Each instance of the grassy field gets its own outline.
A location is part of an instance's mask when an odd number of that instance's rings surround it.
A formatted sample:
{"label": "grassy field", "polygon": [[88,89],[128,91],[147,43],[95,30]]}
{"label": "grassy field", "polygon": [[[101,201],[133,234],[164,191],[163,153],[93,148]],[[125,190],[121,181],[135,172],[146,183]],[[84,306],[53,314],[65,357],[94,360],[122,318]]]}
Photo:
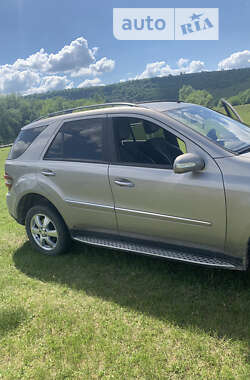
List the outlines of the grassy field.
{"label": "grassy field", "polygon": [[243,105],[235,106],[235,108],[241,117],[244,122],[249,125],[250,125],[250,104],[247,104]]}
{"label": "grassy field", "polygon": [[[246,104],[244,105],[234,106],[234,107],[239,114],[244,123],[250,125],[250,104]],[[225,113],[224,109],[222,108],[218,108],[219,111]]]}
{"label": "grassy field", "polygon": [[0,379],[7,379],[181,379],[250,379],[250,273],[245,273],[215,270],[158,260],[79,245],[74,245],[70,254],[58,258],[44,257],[31,249],[22,226],[17,225],[8,215],[5,204],[5,188],[2,178],[4,160],[8,152],[4,148],[0,153],[1,178],[0,183],[0,337]]}

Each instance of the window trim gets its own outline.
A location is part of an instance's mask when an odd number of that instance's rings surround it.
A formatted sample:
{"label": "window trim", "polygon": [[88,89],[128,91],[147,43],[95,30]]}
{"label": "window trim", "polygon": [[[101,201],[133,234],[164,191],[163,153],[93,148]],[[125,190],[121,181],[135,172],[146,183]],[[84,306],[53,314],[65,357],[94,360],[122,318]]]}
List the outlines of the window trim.
{"label": "window trim", "polygon": [[155,169],[162,169],[169,170],[173,171],[173,167],[169,167],[169,165],[151,164],[139,163],[135,163],[119,162],[113,161],[109,163],[112,165],[118,166],[135,167],[141,167]]}
{"label": "window trim", "polygon": [[[109,163],[108,151],[107,144],[107,136],[109,136],[108,129],[107,114],[102,114],[98,115],[90,115],[82,117],[75,117],[64,119],[62,119],[55,131],[47,146],[45,147],[44,152],[42,156],[42,160],[46,161],[59,162],[73,162],[86,163],[105,164]],[[103,154],[104,160],[73,159],[53,158],[47,158],[45,157],[57,136],[60,132],[65,123],[66,123],[74,121],[93,120],[91,119],[100,119],[102,122],[102,142]],[[108,133],[105,133],[105,129],[106,131]]]}
{"label": "window trim", "polygon": [[133,113],[129,114],[121,113],[113,113],[108,115],[109,123],[111,129],[110,134],[110,138],[113,146],[111,152],[112,151],[110,164],[118,166],[139,167],[170,170],[173,171],[173,166],[169,167],[169,165],[154,164],[140,163],[136,163],[122,162],[118,161],[118,149],[116,141],[113,119],[116,118],[126,117],[129,118],[136,118],[144,120],[151,122],[155,124],[161,128],[166,130],[174,135],[181,140],[182,140],[186,147],[188,153],[187,144],[185,140],[183,135],[176,133],[175,128],[174,130],[170,127],[162,122],[158,120],[144,115]]}

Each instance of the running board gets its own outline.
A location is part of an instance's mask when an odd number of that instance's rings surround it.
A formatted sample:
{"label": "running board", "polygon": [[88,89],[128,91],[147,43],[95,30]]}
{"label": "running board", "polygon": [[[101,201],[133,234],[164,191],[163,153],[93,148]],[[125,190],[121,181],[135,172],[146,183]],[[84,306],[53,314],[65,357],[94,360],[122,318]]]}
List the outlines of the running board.
{"label": "running board", "polygon": [[104,237],[97,237],[93,235],[84,235],[76,234],[71,237],[77,241],[91,245],[118,250],[136,253],[165,259],[174,260],[181,262],[185,262],[193,264],[203,265],[207,266],[235,270],[243,270],[242,261],[234,258],[228,257],[219,253],[218,254],[212,253],[204,253],[200,250],[187,248],[188,249],[172,246],[159,246],[147,245],[145,242],[127,241],[119,239]]}

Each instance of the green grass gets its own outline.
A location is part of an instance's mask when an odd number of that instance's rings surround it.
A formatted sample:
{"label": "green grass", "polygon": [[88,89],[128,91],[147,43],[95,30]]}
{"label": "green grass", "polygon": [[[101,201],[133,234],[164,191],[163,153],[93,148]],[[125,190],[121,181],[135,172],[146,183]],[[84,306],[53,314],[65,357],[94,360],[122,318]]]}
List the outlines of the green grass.
{"label": "green grass", "polygon": [[[26,238],[24,229],[9,217],[5,204],[5,187],[1,179],[0,186],[0,338],[0,379],[167,379],[250,379],[250,274],[209,269],[88,247],[83,245],[74,245],[69,255],[56,258],[44,257],[32,250]],[[1,178],[7,150],[0,150]]]}
{"label": "green grass", "polygon": [[235,106],[235,108],[244,122],[249,125],[250,125],[250,104],[247,104],[243,105]]}
{"label": "green grass", "polygon": [[[250,104],[246,104],[244,105],[234,106],[234,107],[239,114],[244,123],[250,125]],[[220,107],[221,108],[214,108],[223,113],[225,113],[225,112],[224,108]]]}

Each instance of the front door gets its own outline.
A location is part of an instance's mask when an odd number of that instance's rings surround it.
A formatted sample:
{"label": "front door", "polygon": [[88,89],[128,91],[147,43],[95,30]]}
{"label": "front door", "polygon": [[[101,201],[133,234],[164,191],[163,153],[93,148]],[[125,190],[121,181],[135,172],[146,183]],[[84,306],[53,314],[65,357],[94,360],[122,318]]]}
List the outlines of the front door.
{"label": "front door", "polygon": [[214,160],[205,152],[200,149],[200,153],[205,161],[205,169],[198,173],[175,174],[172,168],[174,160],[177,156],[187,151],[192,152],[192,143],[172,133],[171,129],[160,124],[136,117],[131,118],[127,117],[113,117],[114,138],[116,146],[116,160],[109,167],[109,177],[114,199],[119,231],[122,236],[138,238],[146,240],[164,242],[194,247],[223,251],[224,247],[226,221],[224,191],[221,174]]}

